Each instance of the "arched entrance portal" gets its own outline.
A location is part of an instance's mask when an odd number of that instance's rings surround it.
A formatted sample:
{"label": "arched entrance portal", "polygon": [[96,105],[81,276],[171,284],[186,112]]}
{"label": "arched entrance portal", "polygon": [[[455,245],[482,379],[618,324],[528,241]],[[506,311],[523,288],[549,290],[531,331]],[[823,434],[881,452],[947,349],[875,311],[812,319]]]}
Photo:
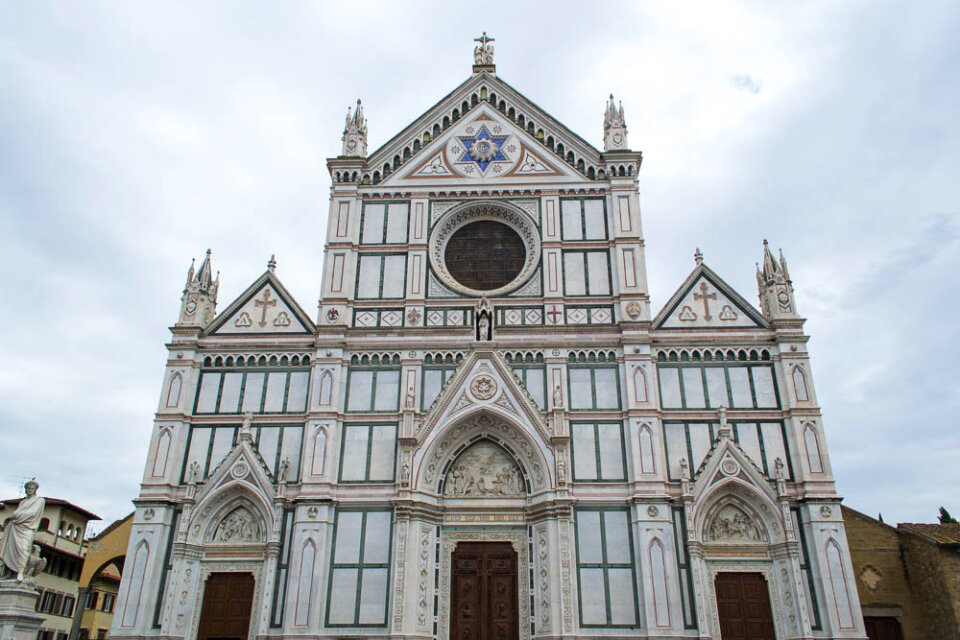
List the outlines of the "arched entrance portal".
{"label": "arched entrance portal", "polygon": [[528,640],[530,636],[531,601],[520,594],[529,594],[531,569],[529,516],[532,505],[550,491],[549,458],[543,454],[548,448],[528,430],[493,415],[480,414],[439,431],[438,436],[426,448],[419,485],[434,495],[444,509],[439,531],[439,604],[437,615],[437,640],[462,640],[488,638],[511,640]]}

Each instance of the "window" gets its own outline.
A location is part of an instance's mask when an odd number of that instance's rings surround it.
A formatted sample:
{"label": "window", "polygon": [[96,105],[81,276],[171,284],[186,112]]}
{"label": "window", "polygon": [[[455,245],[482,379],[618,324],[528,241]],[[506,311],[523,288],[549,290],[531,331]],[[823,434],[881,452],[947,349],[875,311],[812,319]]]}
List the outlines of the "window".
{"label": "window", "polygon": [[607,250],[593,250],[589,251],[563,251],[564,291],[567,296],[600,296],[609,295],[611,291],[611,286],[608,262],[609,255]]}
{"label": "window", "polygon": [[395,477],[396,449],[396,438],[397,428],[395,424],[382,424],[366,425],[344,424],[343,430],[340,471],[340,482],[393,482]]}
{"label": "window", "polygon": [[[270,425],[250,427],[255,445],[270,470],[275,476],[279,471],[280,464],[286,459],[290,465],[287,471],[287,481],[295,481],[299,476],[303,425],[283,426]],[[197,480],[205,480],[236,443],[237,426],[191,426],[187,447],[187,454],[182,472],[182,481],[188,481],[187,477],[194,462],[199,465],[200,473]]]}
{"label": "window", "polygon": [[512,370],[534,400],[541,411],[546,410],[546,373],[544,365],[535,365],[531,366],[514,366]]}
{"label": "window", "polygon": [[663,409],[698,409],[726,407],[731,408],[779,408],[778,395],[771,365],[705,364],[692,364],[686,365],[659,364],[658,369],[661,403]]}
{"label": "window", "polygon": [[634,627],[638,625],[639,615],[635,591],[636,580],[634,571],[632,534],[629,523],[629,512],[625,509],[576,509],[577,564],[579,581],[580,619],[582,627]]}
{"label": "window", "polygon": [[571,410],[587,410],[620,409],[620,388],[618,370],[616,365],[604,366],[568,366],[568,394]]}
{"label": "window", "polygon": [[162,608],[169,585],[169,578],[173,568],[172,551],[180,516],[180,511],[175,509],[168,532],[158,592],[159,596],[155,602],[152,628],[157,629],[161,628],[161,622]]}
{"label": "window", "polygon": [[402,244],[407,242],[407,227],[409,215],[409,203],[404,202],[400,203],[388,203],[364,204],[362,218],[361,244]]}
{"label": "window", "polygon": [[[346,412],[397,412],[399,408],[399,392],[400,372],[399,368],[363,367],[357,367],[351,366],[348,372],[347,385]],[[399,365],[399,357],[395,360]]]}
{"label": "window", "polygon": [[624,481],[626,477],[626,460],[625,456],[622,423],[615,422],[611,423],[571,423],[573,466],[573,481]]}
{"label": "window", "polygon": [[356,289],[356,299],[404,298],[406,270],[406,254],[364,254],[359,257],[359,264]]}
{"label": "window", "polygon": [[457,366],[450,364],[436,365],[425,364],[422,370],[421,395],[421,410],[427,410],[434,402],[444,386],[453,374]]}
{"label": "window", "polygon": [[[67,594],[64,598],[61,614],[66,617],[72,617],[74,612],[75,598]],[[112,611],[112,605],[110,611]],[[110,597],[113,598],[112,594]],[[108,611],[107,609],[104,611]]]}
{"label": "window", "polygon": [[91,591],[87,593],[85,604],[85,609],[96,609],[99,592]]}
{"label": "window", "polygon": [[687,533],[683,508],[674,507],[672,511],[674,526],[675,541],[677,552],[678,573],[680,578],[680,587],[683,611],[684,629],[696,629],[697,625],[694,588],[691,573],[689,553],[686,545]]}
{"label": "window", "polygon": [[[785,463],[784,472],[787,479],[793,478],[792,467],[784,427],[781,422],[755,423],[739,422],[733,424],[734,439],[755,464],[770,478],[775,477],[775,462],[778,457]],[[677,480],[681,478],[680,459],[686,459],[688,463],[688,473],[692,474],[701,464],[709,451],[716,435],[717,423],[677,422],[665,422],[664,426],[669,480]]]}
{"label": "window", "polygon": [[821,624],[814,579],[809,567],[809,554],[804,524],[801,519],[799,508],[792,508],[791,512],[794,528],[798,533],[799,539],[799,564],[805,583],[807,594],[806,599],[812,630],[821,630]]}
{"label": "window", "polygon": [[587,199],[561,199],[561,224],[563,240],[603,240],[607,238],[606,220],[604,198],[591,198]]}
{"label": "window", "polygon": [[293,525],[294,510],[288,509],[284,511],[280,537],[282,544],[275,576],[275,585],[272,607],[270,628],[278,628],[282,626],[285,595],[287,588],[287,582],[291,552],[291,541]]}
{"label": "window", "polygon": [[224,371],[209,370],[202,371],[194,411],[198,414],[219,413],[223,414],[260,413],[301,413],[305,411],[309,381],[309,369],[296,370]]}
{"label": "window", "polygon": [[334,544],[331,554],[331,572],[328,592],[326,622],[328,626],[359,626],[386,627],[389,585],[392,527],[392,512],[388,510],[355,511],[339,510],[336,515]]}

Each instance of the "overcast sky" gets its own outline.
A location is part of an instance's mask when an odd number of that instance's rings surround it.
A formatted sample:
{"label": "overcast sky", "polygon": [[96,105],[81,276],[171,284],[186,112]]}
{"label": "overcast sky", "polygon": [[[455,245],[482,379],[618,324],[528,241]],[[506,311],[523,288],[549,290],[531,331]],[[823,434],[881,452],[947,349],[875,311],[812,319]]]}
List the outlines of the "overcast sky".
{"label": "overcast sky", "polygon": [[835,474],[846,504],[889,521],[934,521],[940,504],[960,513],[960,385],[956,370],[960,321],[960,219],[956,188],[960,181],[960,3],[955,2],[829,2],[797,3],[525,3],[77,2],[3,2],[0,6],[0,262],[7,276],[0,317],[0,498],[17,496],[24,478],[37,476],[42,494],[70,500],[111,520],[127,514],[138,491],[170,337],[189,260],[210,247],[221,276],[220,309],[261,274],[271,253],[277,254],[279,276],[311,315],[316,311],[330,180],[324,160],[339,153],[345,108],[362,96],[374,150],[471,74],[473,39],[484,29],[495,38],[497,74],[599,148],[604,100],[611,91],[624,103],[631,146],[644,152],[640,186],[651,296],[658,311],[693,267],[693,250],[749,300],[757,301],[754,271],[764,237],[787,256],[805,326]]}

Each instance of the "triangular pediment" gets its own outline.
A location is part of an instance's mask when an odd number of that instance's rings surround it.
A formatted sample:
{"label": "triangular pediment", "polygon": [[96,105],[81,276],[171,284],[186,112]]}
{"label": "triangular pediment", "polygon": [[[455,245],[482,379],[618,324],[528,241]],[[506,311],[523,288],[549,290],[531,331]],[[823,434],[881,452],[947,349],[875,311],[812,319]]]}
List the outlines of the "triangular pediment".
{"label": "triangular pediment", "polygon": [[655,318],[653,324],[654,329],[760,328],[768,326],[760,313],[716,274],[704,264],[699,264],[692,272]]}
{"label": "triangular pediment", "polygon": [[272,500],[275,495],[274,483],[275,479],[253,444],[252,440],[241,436],[229,453],[221,460],[210,474],[198,492],[196,498],[197,504],[201,504],[210,496],[229,485],[243,483],[265,497],[268,503]]}
{"label": "triangular pediment", "polygon": [[448,181],[507,182],[513,181],[581,182],[585,177],[548,149],[534,136],[488,104],[480,104],[454,123],[413,160],[409,161],[382,182],[386,187],[407,184],[443,183]]}
{"label": "triangular pediment", "polygon": [[456,422],[478,410],[501,416],[515,423],[530,427],[541,440],[548,441],[550,437],[548,426],[535,402],[515,377],[509,365],[501,355],[491,350],[477,350],[466,357],[452,376],[424,417],[417,435],[418,441],[422,443],[437,425]]}
{"label": "triangular pediment", "polygon": [[711,449],[693,476],[694,485],[693,493],[696,498],[707,494],[717,485],[733,480],[746,484],[775,502],[776,494],[771,488],[769,482],[755,461],[729,436],[718,435],[712,444]]}
{"label": "triangular pediment", "polygon": [[[584,181],[591,168],[596,174],[604,169],[602,153],[583,138],[572,131],[496,75],[484,71],[474,74],[365,159],[365,172],[380,172],[389,164],[391,176],[385,178],[385,182],[397,182],[397,178],[420,172],[433,165],[421,178],[431,175],[442,181],[444,173],[442,148],[449,150],[450,135],[465,135],[459,129],[465,122],[471,122],[481,111],[496,119],[501,125],[509,123],[513,131],[523,133],[518,138],[532,153],[528,156],[518,144],[516,150],[516,166],[535,176],[556,170],[560,173]],[[572,152],[573,164],[568,164],[566,156]],[[577,171],[579,163],[583,163],[583,171]]]}
{"label": "triangular pediment", "polygon": [[205,331],[208,334],[294,334],[315,333],[316,329],[314,324],[278,279],[272,270],[268,270],[249,287],[221,313],[216,317]]}

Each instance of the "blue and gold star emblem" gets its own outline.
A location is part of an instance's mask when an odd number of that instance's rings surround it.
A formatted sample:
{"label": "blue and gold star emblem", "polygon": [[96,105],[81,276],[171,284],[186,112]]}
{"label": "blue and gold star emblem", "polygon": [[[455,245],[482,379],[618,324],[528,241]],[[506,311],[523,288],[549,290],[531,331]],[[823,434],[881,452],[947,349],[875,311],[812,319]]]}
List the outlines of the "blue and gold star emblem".
{"label": "blue and gold star emblem", "polygon": [[460,162],[475,163],[483,174],[489,165],[496,162],[506,162],[510,160],[503,154],[502,147],[509,136],[492,136],[488,131],[485,126],[481,126],[479,130],[474,136],[464,137],[458,137],[465,150]]}

